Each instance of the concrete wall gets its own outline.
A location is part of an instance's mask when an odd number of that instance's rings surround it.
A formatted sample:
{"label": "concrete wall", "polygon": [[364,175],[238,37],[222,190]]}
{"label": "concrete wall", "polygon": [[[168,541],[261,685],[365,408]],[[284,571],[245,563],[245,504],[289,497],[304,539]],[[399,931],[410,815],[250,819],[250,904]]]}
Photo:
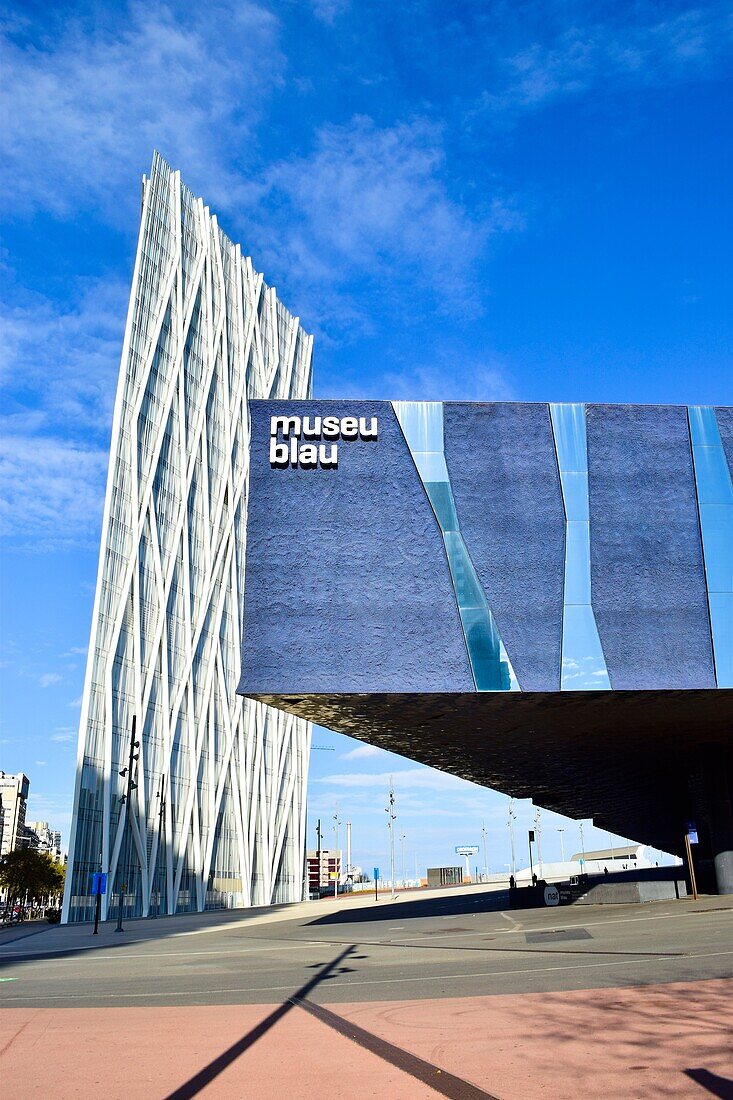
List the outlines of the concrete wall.
{"label": "concrete wall", "polygon": [[612,689],[715,687],[708,607],[687,414],[685,406],[592,406],[587,407],[592,597],[594,610]]}
{"label": "concrete wall", "polygon": [[[246,600],[241,691],[247,694],[412,693],[473,692],[474,686],[441,533],[390,403],[370,401],[252,403]],[[715,688],[704,570],[686,409],[682,407],[589,405],[587,417],[593,610],[613,689]],[[560,688],[565,517],[547,404],[444,404],[445,456],[462,534],[522,690],[552,693]],[[379,440],[341,441],[337,470],[271,469],[269,460],[270,416],[287,415],[377,416]],[[718,410],[718,422],[729,456],[733,445],[733,410]]]}
{"label": "concrete wall", "polygon": [[565,518],[548,405],[507,403],[479,404],[448,403],[444,413],[446,459],[462,533],[522,689],[532,691],[559,691],[562,626]]}

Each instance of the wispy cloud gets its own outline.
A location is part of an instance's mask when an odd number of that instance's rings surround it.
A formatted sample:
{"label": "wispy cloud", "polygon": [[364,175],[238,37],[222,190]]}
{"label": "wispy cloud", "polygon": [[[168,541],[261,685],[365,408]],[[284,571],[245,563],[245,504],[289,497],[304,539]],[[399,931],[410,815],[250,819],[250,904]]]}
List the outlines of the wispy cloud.
{"label": "wispy cloud", "polygon": [[107,456],[105,451],[59,439],[7,431],[0,434],[0,527],[7,544],[33,550],[59,549],[82,544],[94,545],[100,521]]}
{"label": "wispy cloud", "polygon": [[59,674],[53,673],[45,673],[39,677],[39,683],[42,688],[46,688],[61,682],[62,678]]}
{"label": "wispy cloud", "polygon": [[56,743],[70,743],[76,741],[77,737],[76,731],[68,730],[64,730],[56,733],[50,737],[50,741]]}
{"label": "wispy cloud", "polygon": [[695,76],[704,76],[719,69],[733,46],[733,16],[727,3],[709,3],[673,13],[654,3],[632,10],[642,18],[628,18],[628,7],[622,5],[604,21],[591,21],[582,6],[569,7],[565,26],[553,36],[528,41],[517,50],[500,58],[495,68],[497,76],[482,98],[482,107],[500,117],[538,108],[562,97],[579,95],[600,86],[606,90],[622,84],[666,85]]}
{"label": "wispy cloud", "polygon": [[87,17],[63,11],[56,20],[48,8],[43,40],[30,39],[28,25],[21,19],[12,24],[1,55],[6,75],[3,112],[5,177],[15,211],[42,208],[63,216],[78,202],[94,205],[112,219],[135,208],[130,185],[131,165],[146,170],[153,146],[159,148],[201,183],[205,174],[208,196],[220,206],[236,204],[246,186],[245,176],[233,174],[227,150],[245,148],[265,95],[282,80],[283,58],[278,45],[278,20],[267,8],[251,2],[223,0],[214,7],[185,7],[185,18],[166,3],[137,3],[113,7],[107,17],[95,7]]}
{"label": "wispy cloud", "polygon": [[369,117],[357,116],[346,126],[324,125],[317,131],[312,152],[275,164],[268,174],[269,191],[280,209],[283,229],[272,251],[274,266],[293,272],[292,279],[309,308],[309,315],[328,334],[336,317],[343,328],[354,322],[367,326],[368,312],[359,313],[350,288],[354,283],[379,289],[381,307],[403,297],[402,283],[417,284],[432,308],[458,310],[475,307],[474,266],[493,233],[517,228],[523,221],[511,202],[498,194],[488,197],[481,210],[472,213],[450,193],[445,176],[444,128],[422,118],[380,127]]}
{"label": "wispy cloud", "polygon": [[[106,433],[109,429],[129,291],[126,281],[112,277],[82,282],[70,289],[69,300],[63,304],[38,295],[25,297],[2,313],[2,372],[0,382],[6,390],[12,389],[16,406],[26,418],[23,426],[46,431],[51,420],[54,427],[77,433],[86,429]],[[33,414],[24,413],[23,399],[32,396]]]}
{"label": "wispy cloud", "polygon": [[318,783],[351,788],[382,788],[386,793],[391,780],[396,790],[429,790],[438,791],[461,788],[470,791],[475,791],[475,785],[454,775],[438,771],[425,767],[416,767],[411,769],[396,770],[390,773],[349,772],[324,776],[317,780]]}

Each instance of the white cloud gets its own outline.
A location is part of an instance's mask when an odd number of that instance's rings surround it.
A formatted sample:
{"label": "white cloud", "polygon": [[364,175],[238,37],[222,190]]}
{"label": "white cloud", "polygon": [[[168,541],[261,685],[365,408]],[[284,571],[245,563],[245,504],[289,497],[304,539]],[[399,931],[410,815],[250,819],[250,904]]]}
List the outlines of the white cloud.
{"label": "white cloud", "polygon": [[61,682],[62,678],[59,674],[53,673],[44,673],[39,679],[40,687],[45,688]]}
{"label": "white cloud", "polygon": [[349,788],[379,788],[387,791],[391,780],[396,791],[423,790],[440,791],[454,789],[475,790],[475,785],[454,775],[423,767],[417,767],[400,771],[379,773],[354,772],[329,775],[320,778],[315,782]]}
{"label": "white cloud", "polygon": [[357,116],[346,126],[323,125],[317,132],[312,153],[274,165],[267,176],[270,190],[280,206],[283,229],[271,251],[273,266],[293,272],[293,281],[307,305],[305,312],[328,332],[327,316],[337,316],[342,331],[352,324],[367,325],[367,306],[355,307],[348,285],[358,279],[379,292],[380,308],[404,295],[404,284],[418,284],[433,308],[453,313],[475,308],[474,267],[492,234],[521,226],[521,217],[501,195],[491,196],[478,214],[472,214],[450,194],[445,178],[445,156],[442,127],[421,118],[380,128],[369,117]]}
{"label": "white cloud", "polygon": [[68,703],[69,708],[80,708],[82,703],[82,695]]}
{"label": "white cloud", "polygon": [[580,94],[600,86],[604,88],[630,82],[647,85],[665,85],[697,75],[705,75],[722,62],[733,41],[733,20],[728,4],[710,3],[671,15],[652,4],[637,9],[648,17],[637,21],[623,17],[595,23],[584,21],[579,11],[577,20],[567,19],[562,31],[548,41],[531,41],[515,52],[499,60],[496,69],[500,75],[495,87],[484,94],[483,106],[500,115],[536,108],[561,97]]}
{"label": "white cloud", "polygon": [[342,15],[349,8],[349,0],[309,0],[315,18],[329,26],[334,24],[338,16]]}
{"label": "white cloud", "polygon": [[346,760],[367,758],[377,756],[383,751],[377,746],[365,744],[361,744],[350,751],[342,755],[341,759]]}
{"label": "white cloud", "polygon": [[0,433],[0,529],[10,544],[29,549],[43,550],[82,544],[96,545],[101,516],[107,459],[106,451],[59,439],[7,432]]}
{"label": "white cloud", "polygon": [[56,743],[68,743],[75,742],[77,738],[77,734],[75,731],[66,729],[61,729],[50,737],[50,741]]}
{"label": "white cloud", "polygon": [[39,767],[43,767],[47,766],[47,761],[41,760],[35,760],[35,765]]}
{"label": "white cloud", "polygon": [[215,6],[183,6],[178,12],[164,2],[135,3],[114,7],[106,19],[95,7],[88,18],[63,11],[56,22],[49,8],[43,43],[28,43],[22,21],[11,27],[1,57],[6,76],[2,113],[5,174],[14,210],[20,212],[40,207],[65,216],[80,202],[89,202],[115,220],[135,210],[134,190],[130,188],[130,172],[147,170],[155,146],[192,176],[207,180],[207,196],[220,207],[238,204],[247,185],[246,178],[232,173],[226,151],[246,149],[264,99],[282,79],[283,59],[278,47],[278,21],[270,11],[248,0],[222,0]]}
{"label": "white cloud", "polygon": [[18,430],[48,430],[48,421],[74,432],[86,429],[107,433],[109,429],[121,349],[129,287],[121,278],[86,280],[71,289],[71,300],[64,305],[40,296],[28,297],[3,311],[0,356],[3,365],[0,381],[6,389],[12,388],[20,400],[31,390],[34,394],[34,411],[17,413]]}

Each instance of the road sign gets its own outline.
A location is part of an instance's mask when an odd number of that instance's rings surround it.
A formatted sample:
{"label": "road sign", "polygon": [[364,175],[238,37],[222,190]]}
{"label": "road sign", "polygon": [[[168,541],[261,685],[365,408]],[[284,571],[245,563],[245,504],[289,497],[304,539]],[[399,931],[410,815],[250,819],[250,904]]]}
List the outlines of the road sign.
{"label": "road sign", "polygon": [[688,822],[686,826],[687,837],[688,837],[690,844],[695,844],[699,843],[698,838],[698,834],[696,824],[693,822]]}
{"label": "road sign", "polygon": [[531,843],[535,842],[535,831],[533,830],[528,830],[529,842]]}
{"label": "road sign", "polygon": [[107,891],[107,873],[96,872],[92,876],[92,896],[104,895]]}
{"label": "road sign", "polygon": [[461,846],[456,846],[455,849],[456,854],[463,856],[470,856],[478,854],[479,850],[479,846],[469,845],[465,845]]}
{"label": "road sign", "polygon": [[375,882],[379,881],[380,877],[380,872],[379,867],[374,867],[373,870],[373,877]]}

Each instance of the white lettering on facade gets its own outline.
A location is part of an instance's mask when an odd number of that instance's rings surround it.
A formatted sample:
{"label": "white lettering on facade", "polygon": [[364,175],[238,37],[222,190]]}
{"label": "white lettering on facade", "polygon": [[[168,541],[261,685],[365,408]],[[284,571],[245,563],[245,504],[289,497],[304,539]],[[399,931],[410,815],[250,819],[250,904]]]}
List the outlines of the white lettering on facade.
{"label": "white lettering on facade", "polygon": [[275,469],[296,468],[309,469],[338,467],[338,442],[316,443],[319,439],[348,441],[359,440],[376,440],[378,436],[378,421],[376,417],[358,417],[312,416],[271,416],[270,466]]}

